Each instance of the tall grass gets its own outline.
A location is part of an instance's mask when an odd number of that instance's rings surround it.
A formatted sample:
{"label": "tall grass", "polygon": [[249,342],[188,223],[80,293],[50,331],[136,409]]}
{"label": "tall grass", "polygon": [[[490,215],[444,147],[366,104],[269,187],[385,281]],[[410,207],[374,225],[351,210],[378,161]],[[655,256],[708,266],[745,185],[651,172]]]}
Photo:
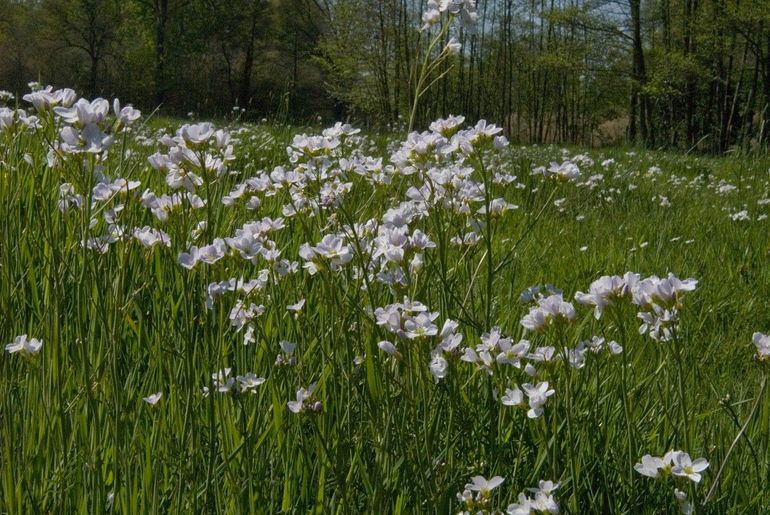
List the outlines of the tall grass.
{"label": "tall grass", "polygon": [[[36,132],[18,128],[0,133],[0,342],[26,333],[45,342],[38,355],[1,354],[0,367],[0,508],[7,513],[299,512],[448,513],[463,509],[456,496],[472,476],[503,476],[505,483],[491,492],[489,508],[504,510],[523,490],[546,478],[561,483],[556,493],[564,513],[645,513],[678,509],[671,485],[646,479],[633,469],[642,456],[680,449],[711,462],[701,483],[685,489],[699,513],[760,513],[770,509],[766,483],[770,469],[770,404],[763,398],[752,412],[765,372],[753,363],[752,332],[770,329],[767,220],[756,219],[770,208],[756,202],[769,195],[768,162],[620,150],[589,152],[594,161],[580,160],[581,177],[561,183],[531,174],[533,167],[578,154],[579,149],[489,147],[464,161],[485,192],[481,207],[498,197],[519,206],[497,217],[487,209],[476,245],[452,245],[451,239],[468,231],[466,217],[439,203],[408,225],[436,242],[402,286],[386,286],[367,273],[373,258],[364,243],[364,225],[405,200],[409,187],[422,185],[422,174],[394,175],[391,184],[372,184],[354,171],[340,177],[353,185],[338,205],[288,217],[282,211],[291,201],[285,189],[262,197],[257,211],[221,204],[234,185],[280,165],[288,171],[300,166],[286,157],[293,132],[267,126],[232,125],[236,157],[223,177],[209,176],[197,191],[209,204],[200,210],[184,204],[161,223],[140,202],[141,191],[169,192],[162,174],[148,165],[147,156],[157,149],[156,136],[167,128],[137,126],[117,138],[103,164],[85,154],[66,156],[53,168],[45,160],[61,123],[51,116]],[[589,307],[577,305],[577,320],[539,333],[526,332],[519,322],[530,308],[519,295],[533,284],[553,283],[569,301],[599,276],[628,272],[697,278],[699,287],[685,298],[675,339],[661,343],[638,333],[637,307],[620,301],[598,321]],[[440,314],[435,324],[457,320],[464,347],[474,347],[496,325],[505,336],[566,350],[596,335],[623,345],[622,355],[588,354],[584,368],[571,368],[564,359],[538,367],[536,380],[515,367],[473,365],[449,354],[446,378],[435,380],[428,366],[439,336],[401,340],[376,323],[374,309],[403,301],[405,296]],[[199,221],[207,222],[197,246],[228,236],[249,221],[284,216],[285,228],[269,232],[283,258],[299,262],[299,271],[281,277],[263,257],[247,262],[232,250],[216,264],[184,269],[178,261]],[[80,244],[109,230],[103,215],[119,201],[125,206],[116,216],[126,231],[147,225],[166,231],[172,243],[148,249],[131,237],[111,243],[104,254]],[[298,253],[302,243],[317,244],[325,234],[347,230],[351,262],[308,274]],[[358,152],[388,159],[401,140],[395,134],[345,137],[340,148],[325,154],[335,172]],[[506,387],[546,380],[555,391],[538,419],[500,402]],[[228,317],[237,298],[265,306],[254,324],[254,341],[246,346]],[[141,188],[91,205],[96,170],[107,176],[141,181]],[[249,292],[227,292],[206,308],[207,285],[232,278],[255,279],[266,268],[265,286]],[[251,393],[234,388],[219,393],[211,375],[227,367],[233,377],[251,372],[267,380]],[[58,210],[62,182],[70,182],[85,199],[81,209]],[[314,382],[313,408],[294,414],[286,404]],[[297,345],[294,353],[276,364],[283,340]],[[705,506],[703,501],[724,461],[719,484]],[[399,351],[393,356],[377,347],[386,339]],[[746,208],[751,220],[735,221],[728,216]],[[517,176],[509,184],[492,181],[496,173]],[[158,391],[163,397],[153,406],[142,399]],[[299,313],[286,309],[301,299],[306,301]],[[749,418],[726,463],[726,453]]]}

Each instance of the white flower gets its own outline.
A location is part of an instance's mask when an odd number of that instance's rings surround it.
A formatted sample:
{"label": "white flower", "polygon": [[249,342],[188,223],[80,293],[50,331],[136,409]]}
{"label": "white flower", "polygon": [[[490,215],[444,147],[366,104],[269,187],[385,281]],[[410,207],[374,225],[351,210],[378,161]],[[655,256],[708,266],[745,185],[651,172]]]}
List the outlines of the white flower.
{"label": "white flower", "polygon": [[553,497],[542,492],[538,492],[535,496],[534,500],[532,500],[532,509],[536,512],[555,514],[559,513],[559,506]]}
{"label": "white flower", "polygon": [[[461,128],[461,124],[465,121],[465,116],[455,116],[450,114],[446,119],[438,119],[430,124],[429,129],[434,132],[438,133],[447,138],[451,137],[454,134]],[[455,39],[456,38],[451,38],[450,42]]]}
{"label": "white flower", "polygon": [[577,165],[568,160],[560,164],[556,162],[551,162],[548,169],[542,166],[535,168],[532,173],[534,175],[540,174],[547,178],[551,178],[557,181],[571,181],[577,179],[581,173]]}
{"label": "white flower", "polygon": [[751,220],[751,218],[747,210],[743,210],[738,212],[728,215],[732,221],[747,221]]}
{"label": "white flower", "polygon": [[686,293],[694,291],[697,288],[698,280],[690,278],[683,281],[679,279],[673,274],[669,273],[668,277],[662,279],[654,275],[635,283],[631,288],[633,303],[644,308],[654,305],[659,305],[663,307],[668,307],[680,305]]}
{"label": "white flower", "polygon": [[77,96],[74,90],[67,88],[59,90],[53,91],[52,86],[48,86],[43,89],[35,88],[32,93],[27,94],[22,97],[25,101],[30,102],[38,113],[56,106],[60,106],[67,107],[71,106]]}
{"label": "white flower", "polygon": [[138,120],[141,115],[140,111],[133,108],[133,106],[129,104],[122,108],[118,99],[116,98],[113,102],[113,111],[117,119],[118,128],[133,124],[134,121]]}
{"label": "white flower", "polygon": [[527,490],[535,494],[534,498],[527,497],[525,493],[520,493],[518,497],[518,503],[510,504],[505,511],[509,515],[529,515],[535,513],[546,513],[555,514],[559,513],[559,506],[553,496],[553,492],[559,488],[559,484],[548,481],[540,480],[538,488],[528,488]]}
{"label": "white flower", "polygon": [[287,402],[287,406],[289,410],[296,414],[306,411],[321,411],[321,403],[317,401],[315,402],[309,402],[316,388],[315,382],[306,389],[301,387],[296,393],[296,400]]}
{"label": "white flower", "polygon": [[510,339],[503,339],[498,342],[497,346],[501,352],[496,357],[496,361],[501,364],[506,364],[511,365],[517,368],[521,368],[521,358],[525,357],[530,349],[531,343],[527,340],[522,339],[521,341],[514,345],[512,345]]}
{"label": "white flower", "polygon": [[523,493],[520,493],[518,497],[518,503],[514,503],[509,505],[506,509],[506,515],[529,515],[533,513],[533,501],[529,498]]}
{"label": "white flower", "polygon": [[105,118],[109,112],[109,102],[105,99],[99,98],[89,101],[83,98],[79,98],[71,107],[54,107],[54,111],[65,123],[80,127],[84,127],[101,123]]}
{"label": "white flower", "polygon": [[674,492],[675,497],[680,508],[680,512],[685,515],[691,515],[694,511],[694,507],[692,503],[688,499],[686,493],[678,489],[675,489]]}
{"label": "white flower", "polygon": [[395,345],[388,341],[379,341],[378,346],[381,350],[387,354],[392,356],[396,356],[400,355]]}
{"label": "white flower", "polygon": [[213,264],[224,257],[227,251],[227,246],[225,241],[221,238],[216,238],[212,244],[202,247],[198,251],[198,260],[209,264]]}
{"label": "white flower", "polygon": [[342,238],[334,235],[326,235],[314,248],[315,252],[319,255],[329,260],[334,264],[339,265],[344,264],[353,259],[352,250],[349,246],[344,244]]}
{"label": "white flower", "polygon": [[6,351],[11,354],[19,352],[26,356],[32,356],[38,354],[42,347],[43,343],[42,341],[35,338],[28,339],[28,335],[24,334],[16,337],[13,343],[7,344],[5,347]]}
{"label": "white flower", "polygon": [[295,318],[299,317],[300,313],[306,302],[304,298],[293,304],[285,306],[288,311],[293,312]]}
{"label": "white flower", "polygon": [[256,393],[256,388],[264,383],[266,380],[265,378],[256,376],[256,374],[250,372],[246,374],[235,377],[239,382],[241,391],[246,392]]}
{"label": "white flower", "polygon": [[171,242],[169,235],[160,230],[154,229],[148,226],[141,228],[135,228],[133,232],[134,238],[146,247],[151,248],[158,244],[162,244],[170,248]]}
{"label": "white flower", "polygon": [[700,473],[709,467],[708,461],[703,458],[699,458],[693,461],[687,452],[680,452],[674,456],[673,465],[671,472],[674,476],[682,477],[686,477],[696,483],[699,483],[702,477]]}
{"label": "white flower", "polygon": [[63,152],[76,154],[82,152],[98,154],[110,147],[113,142],[113,137],[103,131],[94,123],[89,123],[81,130],[72,126],[65,126],[60,130],[61,148]]}
{"label": "white flower", "polygon": [[642,457],[641,462],[634,465],[634,469],[639,473],[647,477],[654,478],[658,478],[660,475],[660,471],[664,468],[665,464],[664,460],[661,458],[652,456],[648,454]]}
{"label": "white flower", "polygon": [[461,43],[454,37],[451,37],[447,43],[445,48],[447,53],[451,55],[458,55],[462,47]]}
{"label": "white flower", "polygon": [[66,213],[71,208],[79,209],[83,204],[83,199],[82,195],[76,193],[74,186],[70,183],[62,183],[59,188],[59,199],[57,204],[59,209],[62,213]]}
{"label": "white flower", "polygon": [[[254,303],[247,304],[239,299],[235,303],[228,316],[231,321],[231,325],[239,332],[246,326],[250,324],[253,320],[260,316],[264,313],[265,309],[264,305],[258,305]],[[244,341],[244,345],[252,342]]]}
{"label": "white flower", "polygon": [[566,349],[567,359],[568,364],[576,369],[582,369],[585,365],[585,356],[587,349],[581,341],[574,349]]}
{"label": "white flower", "polygon": [[513,389],[506,388],[505,396],[504,394],[501,399],[501,403],[506,406],[512,406],[516,407],[523,406],[524,402],[524,395],[521,389],[515,384]]}
{"label": "white flower", "polygon": [[622,276],[602,276],[597,280],[592,282],[589,288],[589,293],[576,292],[575,297],[576,301],[582,304],[591,305],[595,306],[594,314],[596,319],[600,319],[605,308],[612,305],[614,301],[627,295],[632,287],[639,281],[639,276],[630,272]]}
{"label": "white flower", "polygon": [[436,353],[433,356],[430,362],[429,367],[430,371],[436,382],[437,382],[447,376],[448,370],[449,365],[446,359],[440,354]]}
{"label": "white flower", "polygon": [[491,491],[499,486],[504,482],[504,478],[499,476],[495,476],[488,480],[482,476],[475,476],[471,478],[471,483],[466,484],[465,489],[478,492],[487,497]]}
{"label": "white flower", "polygon": [[214,386],[218,392],[222,393],[226,393],[230,392],[233,388],[235,381],[230,375],[231,369],[229,368],[225,368],[211,375],[213,382]]}
{"label": "white flower", "polygon": [[556,348],[552,346],[544,346],[542,347],[538,347],[531,353],[527,354],[527,359],[537,362],[544,363],[552,363],[560,359],[560,355],[556,353]]}
{"label": "white flower", "polygon": [[415,317],[408,317],[404,322],[404,328],[406,337],[410,339],[418,339],[438,334],[438,327],[433,322],[437,317],[439,313],[420,313]]}
{"label": "white flower", "polygon": [[758,361],[766,361],[770,360],[770,336],[764,334],[759,332],[755,332],[752,338],[757,350],[755,357]]}
{"label": "white flower", "polygon": [[422,30],[425,30],[438,23],[440,20],[441,13],[436,9],[428,9],[422,16],[422,21],[423,23]]}
{"label": "white flower", "polygon": [[668,341],[672,339],[673,335],[672,329],[676,327],[678,320],[678,311],[674,308],[670,309],[665,309],[654,303],[651,307],[652,311],[648,312],[641,312],[636,315],[644,322],[639,328],[639,334],[649,333],[650,337],[657,341]]}
{"label": "white flower", "polygon": [[528,383],[521,386],[528,397],[530,409],[528,410],[527,415],[530,418],[537,418],[543,414],[543,407],[549,397],[555,393],[555,390],[549,388],[549,382],[542,382],[534,386]]}
{"label": "white flower", "polygon": [[180,265],[189,270],[195,267],[199,260],[199,248],[195,246],[190,248],[189,252],[180,252],[178,256],[178,261]]}
{"label": "white flower", "polygon": [[540,480],[537,488],[528,488],[529,491],[533,493],[542,493],[546,495],[552,495],[554,491],[560,487],[560,484],[549,480]]}
{"label": "white flower", "polygon": [[181,127],[178,132],[181,137],[188,143],[192,145],[200,144],[211,138],[214,134],[214,128],[212,124],[208,122],[202,122],[204,123],[192,124],[186,124]]}
{"label": "white flower", "polygon": [[159,393],[155,393],[143,398],[143,401],[152,406],[156,405],[160,400],[162,396],[162,392],[157,392]]}
{"label": "white flower", "polygon": [[522,318],[521,325],[527,329],[533,331],[543,331],[549,328],[552,324],[558,320],[570,322],[576,320],[576,311],[571,303],[564,301],[561,294],[555,294],[542,298],[538,299],[538,305],[530,309],[529,313]]}
{"label": "white flower", "polygon": [[450,319],[446,319],[442,328],[438,335],[440,342],[436,349],[445,352],[455,352],[462,341],[464,335],[456,332],[459,326],[459,324],[455,321]]}

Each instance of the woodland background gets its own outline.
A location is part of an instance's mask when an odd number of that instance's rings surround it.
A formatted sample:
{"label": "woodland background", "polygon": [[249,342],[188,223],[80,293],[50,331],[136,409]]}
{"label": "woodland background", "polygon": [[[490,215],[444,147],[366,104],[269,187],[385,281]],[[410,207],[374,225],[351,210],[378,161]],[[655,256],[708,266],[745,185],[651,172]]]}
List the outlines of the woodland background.
{"label": "woodland background", "polygon": [[[30,80],[76,88],[82,95],[118,97],[143,109],[174,116],[238,116],[243,120],[269,119],[289,123],[348,119],[369,128],[400,129],[412,103],[414,67],[429,38],[418,30],[426,1],[413,0],[0,0],[0,88],[22,96]],[[437,83],[420,105],[418,129],[443,114],[463,114],[472,121],[481,117],[504,127],[511,140],[523,143],[555,142],[598,145],[625,141],[655,148],[675,148],[715,153],[767,149],[770,139],[770,6],[769,0],[477,0],[479,22],[475,35],[458,30],[447,35],[463,42],[463,50],[436,72]]]}

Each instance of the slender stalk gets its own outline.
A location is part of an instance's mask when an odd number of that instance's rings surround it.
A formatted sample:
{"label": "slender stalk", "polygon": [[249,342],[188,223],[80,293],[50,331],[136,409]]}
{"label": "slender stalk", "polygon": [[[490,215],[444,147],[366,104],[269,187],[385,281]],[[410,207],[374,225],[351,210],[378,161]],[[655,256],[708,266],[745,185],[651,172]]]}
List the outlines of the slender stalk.
{"label": "slender stalk", "polygon": [[717,490],[722,474],[731,454],[735,448],[738,442],[747,429],[749,424],[753,418],[765,393],[767,376],[764,375],[761,382],[759,393],[758,393],[748,417],[735,437],[724,458],[709,490],[702,503],[704,506],[708,503],[712,496]]}
{"label": "slender stalk", "polygon": [[623,347],[621,369],[621,399],[626,429],[627,451],[627,463],[628,483],[634,489],[634,465],[636,461],[634,439],[636,433],[636,429],[633,423],[629,406],[628,397],[628,369],[629,363],[628,354],[630,346],[626,340],[625,322],[618,306],[616,306],[611,309],[615,317],[617,326]]}
{"label": "slender stalk", "polygon": [[688,420],[689,412],[687,406],[686,389],[685,384],[684,367],[682,355],[682,348],[676,330],[673,330],[673,338],[674,352],[677,369],[677,384],[680,408],[681,424],[681,430],[683,433],[683,440],[684,446],[687,452],[692,452],[690,445],[691,441]]}
{"label": "slender stalk", "polygon": [[484,164],[483,156],[479,153],[478,156],[479,169],[484,185],[485,209],[485,230],[486,262],[487,266],[486,289],[485,320],[485,325],[486,329],[491,329],[492,323],[492,299],[493,285],[495,270],[493,255],[493,237],[494,231],[491,214],[491,182]]}
{"label": "slender stalk", "polygon": [[448,32],[449,23],[443,23],[440,30],[437,34],[429,43],[421,64],[419,75],[417,75],[416,85],[409,120],[407,133],[411,133],[413,129],[420,98],[426,90],[424,89],[425,83],[430,74],[431,68],[437,66],[440,61],[447,55],[447,52],[442,51],[436,59],[431,61],[431,53],[438,43],[443,40],[444,35]]}

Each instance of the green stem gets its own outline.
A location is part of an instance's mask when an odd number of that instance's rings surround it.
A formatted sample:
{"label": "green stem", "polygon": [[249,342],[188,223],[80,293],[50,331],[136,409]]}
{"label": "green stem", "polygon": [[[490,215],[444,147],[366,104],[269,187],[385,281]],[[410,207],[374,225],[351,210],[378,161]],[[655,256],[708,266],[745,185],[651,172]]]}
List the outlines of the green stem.
{"label": "green stem", "polygon": [[626,335],[625,326],[622,315],[616,306],[613,310],[616,320],[618,330],[623,347],[622,357],[621,380],[621,394],[622,404],[626,428],[627,444],[627,450],[628,482],[633,488],[634,482],[634,466],[636,459],[634,449],[634,436],[636,429],[632,423],[628,400],[628,354],[630,346],[626,340]]}
{"label": "green stem", "polygon": [[683,362],[681,346],[676,331],[673,329],[673,342],[675,349],[675,354],[678,376],[678,392],[680,400],[681,428],[683,433],[684,442],[684,446],[687,452],[691,452],[690,443],[690,438],[688,424],[688,414]]}
{"label": "green stem", "polygon": [[408,133],[412,132],[420,97],[424,93],[423,88],[426,79],[429,74],[429,69],[437,65],[445,56],[444,51],[431,63],[430,56],[437,43],[442,40],[449,28],[449,24],[445,23],[437,35],[433,38],[429,44],[422,63],[415,90],[415,93],[409,119],[408,129]]}
{"label": "green stem", "polygon": [[478,157],[480,171],[484,185],[485,207],[485,238],[487,271],[485,317],[485,329],[491,329],[492,319],[492,300],[493,282],[495,271],[493,256],[493,228],[491,214],[491,201],[490,182],[481,153]]}
{"label": "green stem", "polygon": [[754,416],[765,392],[767,376],[765,375],[762,379],[760,390],[756,398],[750,414],[734,439],[724,458],[715,478],[709,491],[704,499],[702,504],[705,506],[713,495],[717,488],[725,466],[732,452]]}

